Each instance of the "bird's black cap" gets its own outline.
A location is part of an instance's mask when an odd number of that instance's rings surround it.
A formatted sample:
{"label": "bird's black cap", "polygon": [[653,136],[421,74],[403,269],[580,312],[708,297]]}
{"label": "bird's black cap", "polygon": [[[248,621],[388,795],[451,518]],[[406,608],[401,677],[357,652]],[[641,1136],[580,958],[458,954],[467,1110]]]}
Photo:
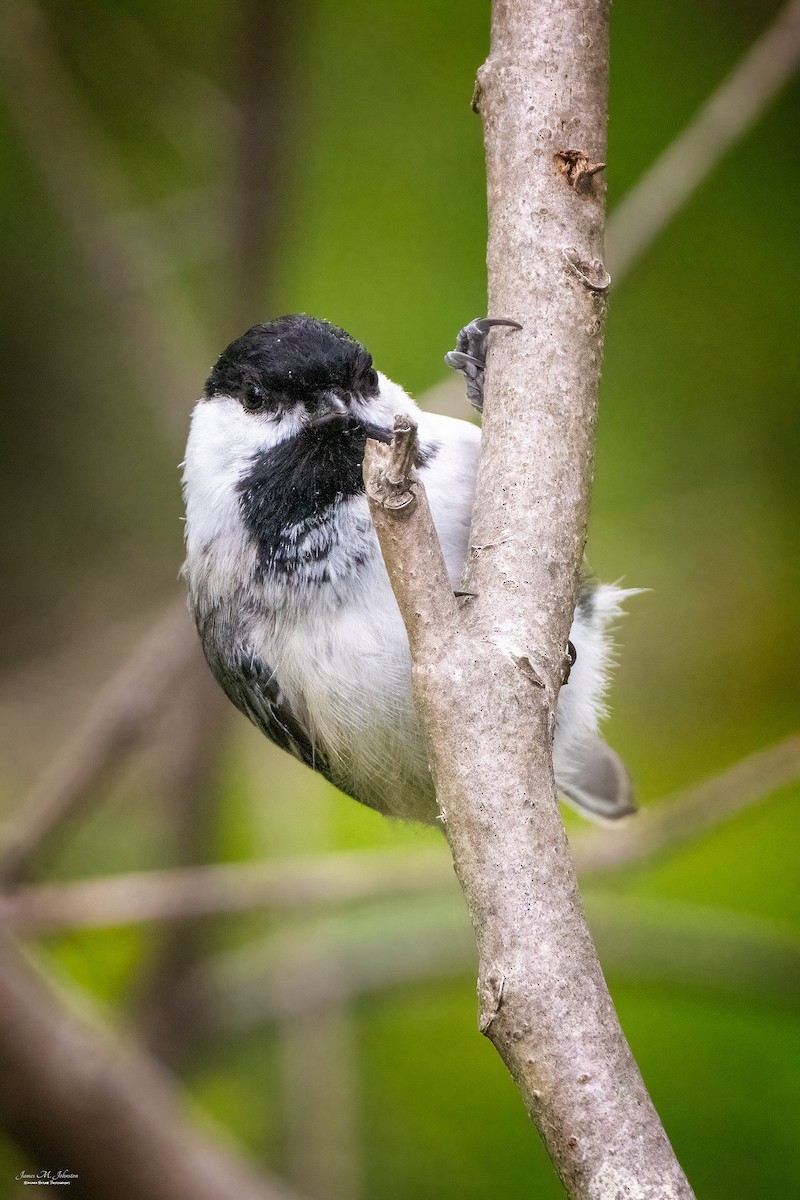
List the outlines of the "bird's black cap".
{"label": "bird's black cap", "polygon": [[303,314],[281,316],[267,323],[253,326],[228,346],[220,356],[205,385],[205,396],[224,395],[239,397],[254,389],[260,389],[263,393],[283,394],[295,400],[305,400],[324,390],[359,393],[363,396],[375,395],[378,390],[378,381],[369,352],[346,331],[326,321]]}

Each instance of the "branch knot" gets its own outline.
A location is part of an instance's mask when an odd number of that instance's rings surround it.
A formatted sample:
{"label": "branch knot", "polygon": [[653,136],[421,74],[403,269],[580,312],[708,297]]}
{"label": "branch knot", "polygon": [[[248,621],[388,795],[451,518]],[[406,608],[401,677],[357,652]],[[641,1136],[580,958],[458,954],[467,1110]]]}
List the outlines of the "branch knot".
{"label": "branch knot", "polygon": [[487,1034],[501,1008],[505,983],[505,975],[499,967],[493,967],[486,974],[479,989],[481,1001],[481,1009],[479,1023],[479,1032]]}
{"label": "branch knot", "polygon": [[604,162],[592,162],[583,151],[574,149],[566,149],[555,152],[554,158],[559,171],[564,175],[573,190],[580,193],[586,193],[590,190],[592,177],[607,166]]}
{"label": "branch knot", "polygon": [[594,292],[605,292],[611,284],[611,277],[601,260],[597,258],[587,261],[582,258],[576,247],[567,247],[562,250],[562,255],[571,269],[584,285]]}

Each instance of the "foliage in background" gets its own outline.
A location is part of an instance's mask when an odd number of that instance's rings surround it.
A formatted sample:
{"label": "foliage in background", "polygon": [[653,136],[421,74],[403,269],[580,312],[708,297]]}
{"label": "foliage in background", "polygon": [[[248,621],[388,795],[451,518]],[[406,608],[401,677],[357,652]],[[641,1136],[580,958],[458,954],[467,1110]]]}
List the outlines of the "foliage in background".
{"label": "foliage in background", "polygon": [[[468,108],[475,71],[487,52],[488,8],[478,1],[393,4],[314,1],[298,10],[287,29],[275,115],[282,141],[275,227],[265,239],[262,296],[248,311],[231,291],[237,144],[232,135],[253,5],[131,1],[111,6],[99,1],[43,5],[71,80],[109,145],[128,189],[129,210],[115,215],[125,229],[145,221],[165,251],[150,287],[176,294],[207,357],[195,364],[197,393],[216,352],[246,324],[300,308],[336,320],[366,343],[383,369],[418,394],[446,376],[441,360],[460,324],[485,310],[485,202],[481,125]],[[800,264],[793,199],[798,186],[796,84],[730,154],[611,298],[589,554],[599,576],[654,589],[630,603],[608,737],[629,762],[644,804],[789,734],[798,726],[797,566],[798,360],[796,281]],[[176,449],[156,415],[161,408],[188,414],[193,395],[145,396],[10,109],[0,106],[0,167],[7,191],[0,251],[5,429],[0,445],[7,546],[0,611],[4,632],[2,787],[6,811],[173,586],[182,551]],[[469,970],[456,978],[363,997],[345,1008],[327,1041],[349,1065],[329,1068],[343,1100],[305,1128],[329,1157],[309,1166],[295,1145],[317,1079],[304,1080],[297,1030],[256,1020],[197,1039],[181,1068],[194,1096],[253,1151],[313,1190],[314,1171],[331,1197],[428,1198],[560,1193],[499,1060],[477,1035]],[[800,1192],[796,1074],[800,1035],[784,991],[749,986],[744,962],[740,984],[627,969],[609,975],[625,1029],[688,1176],[704,1198],[786,1196]],[[609,190],[611,208],[688,120],[777,9],[775,4],[677,0],[669,6],[617,4],[613,10]],[[688,912],[714,953],[716,920],[761,918],[764,929],[797,937],[800,920],[796,866],[797,786],[658,864],[602,882],[633,914],[654,907],[664,941]],[[203,856],[212,861],[432,841],[431,833],[394,826],[346,801],[236,721],[218,774],[215,818]],[[173,860],[156,785],[170,745],[166,735],[45,866],[48,879],[167,865]],[[60,971],[84,985],[123,1022],[136,1018],[137,994],[158,958],[161,931],[147,928],[50,937],[45,946]],[[370,936],[403,953],[398,921],[423,934],[433,922],[460,937],[466,916],[438,900],[431,906],[387,901],[335,917],[353,941]],[[216,921],[203,935],[220,955],[283,932],[303,934],[314,919],[251,915]],[[323,1033],[306,1017],[308,1044]]]}

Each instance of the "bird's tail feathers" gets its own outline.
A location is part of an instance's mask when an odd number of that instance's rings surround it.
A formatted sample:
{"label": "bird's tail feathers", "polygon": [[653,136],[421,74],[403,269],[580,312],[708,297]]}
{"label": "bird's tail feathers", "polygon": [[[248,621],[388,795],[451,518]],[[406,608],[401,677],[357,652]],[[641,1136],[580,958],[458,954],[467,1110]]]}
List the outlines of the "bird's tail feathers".
{"label": "bird's tail feathers", "polygon": [[568,802],[586,817],[601,822],[616,821],[635,812],[637,807],[634,801],[631,781],[619,756],[599,736],[587,735],[571,748],[568,768],[563,779],[560,775],[557,779],[558,788]]}

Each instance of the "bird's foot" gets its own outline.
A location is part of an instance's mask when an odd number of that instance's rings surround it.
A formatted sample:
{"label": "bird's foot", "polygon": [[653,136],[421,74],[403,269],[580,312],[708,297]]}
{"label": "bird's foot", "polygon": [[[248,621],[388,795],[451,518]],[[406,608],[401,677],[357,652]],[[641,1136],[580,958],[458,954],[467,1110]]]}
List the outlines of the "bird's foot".
{"label": "bird's foot", "polygon": [[444,360],[450,367],[463,373],[466,380],[467,399],[479,413],[483,411],[483,396],[484,376],[488,334],[493,326],[505,326],[519,331],[523,326],[510,319],[485,317],[474,319],[459,331],[456,341],[456,348],[446,354]]}

